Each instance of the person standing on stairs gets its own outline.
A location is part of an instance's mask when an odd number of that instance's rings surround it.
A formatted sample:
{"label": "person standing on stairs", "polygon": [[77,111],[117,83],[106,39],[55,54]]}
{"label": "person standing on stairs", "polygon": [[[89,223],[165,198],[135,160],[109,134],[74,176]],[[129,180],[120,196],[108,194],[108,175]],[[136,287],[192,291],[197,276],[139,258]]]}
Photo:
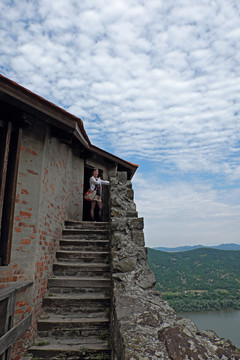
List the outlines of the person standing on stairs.
{"label": "person standing on stairs", "polygon": [[102,213],[102,198],[101,200],[102,192],[102,185],[109,185],[110,183],[109,181],[103,180],[99,177],[98,178],[99,173],[98,169],[94,169],[91,177],[90,178],[90,188],[92,191],[97,190],[96,194],[94,198],[91,202],[91,206],[90,215],[92,220],[94,221],[94,216],[96,204],[98,205],[99,213],[98,212],[99,218],[100,222],[101,221]]}

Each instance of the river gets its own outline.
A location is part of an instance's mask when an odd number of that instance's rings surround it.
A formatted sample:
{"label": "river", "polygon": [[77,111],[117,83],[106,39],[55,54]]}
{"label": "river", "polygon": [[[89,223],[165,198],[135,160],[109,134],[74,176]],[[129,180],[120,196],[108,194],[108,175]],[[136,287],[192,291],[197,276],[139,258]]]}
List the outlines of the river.
{"label": "river", "polygon": [[193,321],[200,331],[209,330],[209,329],[215,331],[218,336],[231,340],[236,347],[240,348],[240,311],[232,310],[226,311],[219,311],[197,312],[190,312],[178,313],[178,315],[182,317],[191,319]]}

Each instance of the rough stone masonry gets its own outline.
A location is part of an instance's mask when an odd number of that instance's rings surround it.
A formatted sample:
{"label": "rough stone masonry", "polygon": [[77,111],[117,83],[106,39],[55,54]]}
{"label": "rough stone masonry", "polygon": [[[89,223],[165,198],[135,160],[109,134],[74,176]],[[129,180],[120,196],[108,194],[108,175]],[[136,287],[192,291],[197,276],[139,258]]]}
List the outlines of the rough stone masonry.
{"label": "rough stone masonry", "polygon": [[236,348],[229,340],[221,339],[212,331],[200,332],[194,324],[189,320],[177,317],[175,311],[162,298],[160,293],[155,290],[155,278],[147,263],[147,252],[145,247],[143,229],[143,219],[138,217],[135,204],[131,181],[127,180],[127,173],[120,172],[110,177],[111,185],[110,193],[111,223],[111,260],[113,284],[112,296],[113,302],[111,317],[113,356],[113,360],[155,360],[159,359],[170,360],[235,360],[240,359],[240,354]]}

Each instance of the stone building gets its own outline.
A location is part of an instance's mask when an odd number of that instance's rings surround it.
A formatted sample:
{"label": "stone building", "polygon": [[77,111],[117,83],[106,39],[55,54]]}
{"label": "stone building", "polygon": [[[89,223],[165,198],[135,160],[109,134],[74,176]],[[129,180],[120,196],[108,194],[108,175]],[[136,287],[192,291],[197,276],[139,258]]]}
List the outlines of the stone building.
{"label": "stone building", "polygon": [[[110,171],[126,171],[130,179],[138,167],[121,159],[91,144],[89,139],[84,129],[83,121],[1,75],[0,80],[0,235],[0,280],[2,291],[0,310],[1,319],[0,332],[0,337],[7,332],[10,321],[11,327],[21,320],[26,320],[29,313],[33,316],[21,324],[21,328],[27,328],[31,322],[32,333],[27,332],[30,339],[34,336],[36,321],[41,311],[42,299],[47,290],[47,281],[52,272],[52,267],[65,220],[88,220],[89,214],[89,203],[83,199],[83,195],[88,188],[91,171],[94,167],[99,168],[102,179],[108,179]],[[108,218],[108,207],[105,206],[104,219]],[[10,309],[10,301],[16,303]],[[105,191],[105,202],[109,197]],[[21,348],[20,341],[17,348]],[[17,300],[13,301],[16,296]]]}
{"label": "stone building", "polygon": [[[143,230],[143,219],[138,217],[131,182],[137,166],[121,159],[91,144],[81,120],[8,79],[0,75],[0,320],[0,360],[21,360],[27,351],[36,359],[158,360],[240,360],[240,354],[230,341],[221,339],[212,331],[200,332],[190,320],[178,318],[174,310],[161,298],[161,294],[155,290],[155,277],[148,267]],[[89,221],[89,204],[82,198],[88,187],[88,180],[94,167],[99,168],[102,178],[110,181],[110,187],[104,190],[104,223],[93,223]]]}

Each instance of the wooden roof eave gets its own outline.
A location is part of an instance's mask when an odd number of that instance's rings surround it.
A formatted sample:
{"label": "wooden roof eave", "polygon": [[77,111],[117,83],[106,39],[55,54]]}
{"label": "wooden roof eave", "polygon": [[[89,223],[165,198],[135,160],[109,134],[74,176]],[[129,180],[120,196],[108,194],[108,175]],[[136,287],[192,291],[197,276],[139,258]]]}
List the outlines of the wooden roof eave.
{"label": "wooden roof eave", "polygon": [[83,125],[82,120],[57,106],[16,83],[0,75],[0,98],[9,103],[21,109],[41,118],[45,121],[56,126],[58,126],[69,133],[73,133],[76,138],[85,146],[88,147],[90,143],[90,141],[84,129]]}
{"label": "wooden roof eave", "polygon": [[78,140],[83,144],[85,148],[89,149],[90,144],[90,140],[89,142],[87,141],[86,140],[83,135],[78,125],[78,123],[75,124],[75,129],[73,130],[73,134],[76,138]]}
{"label": "wooden roof eave", "polygon": [[94,145],[90,144],[89,149],[90,151],[104,157],[105,158],[120,165],[124,168],[130,173],[130,179],[132,178],[136,171],[138,167],[138,165],[132,164],[106,151],[101,149]]}
{"label": "wooden roof eave", "polygon": [[81,142],[86,149],[120,165],[130,173],[130,177],[131,179],[138,167],[138,165],[132,164],[114,155],[91,144],[91,143],[85,131],[82,120],[36,94],[9,79],[0,74],[0,99],[1,99],[24,111],[28,112],[37,117],[38,116],[43,120],[68,132],[73,134],[76,139]]}

